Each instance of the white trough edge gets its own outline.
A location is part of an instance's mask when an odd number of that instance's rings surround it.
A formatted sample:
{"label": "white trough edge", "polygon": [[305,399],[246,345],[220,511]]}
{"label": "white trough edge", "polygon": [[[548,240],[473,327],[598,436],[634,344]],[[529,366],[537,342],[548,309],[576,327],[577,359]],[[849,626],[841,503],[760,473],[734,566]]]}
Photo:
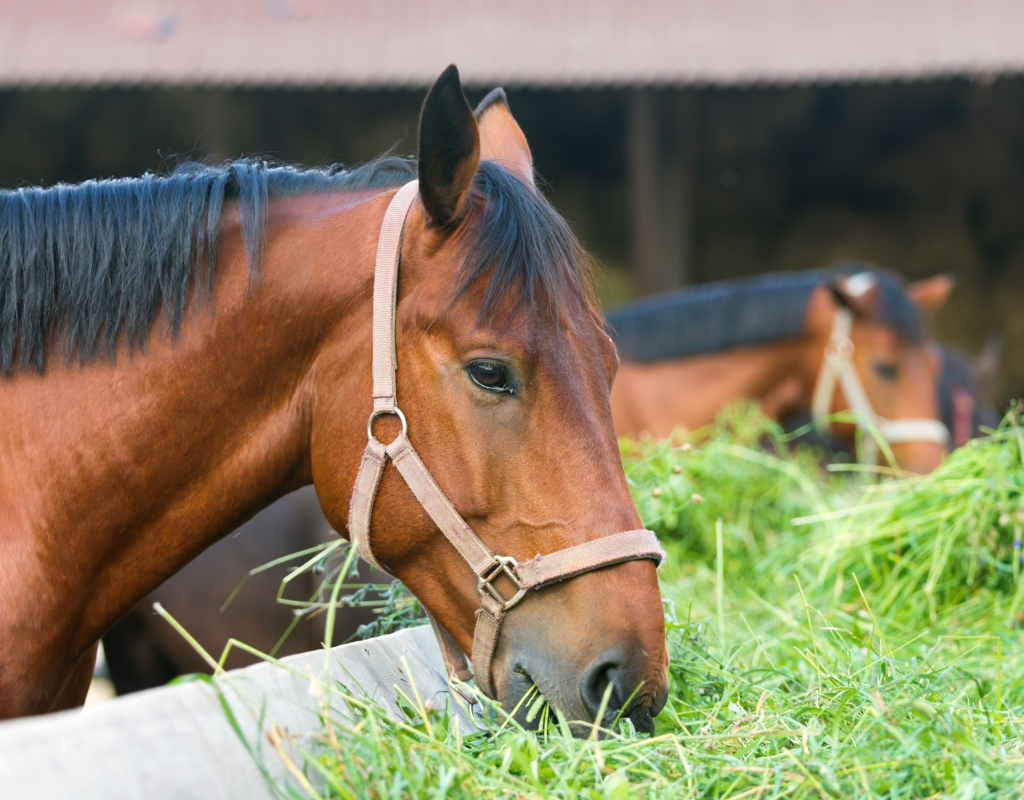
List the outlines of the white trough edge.
{"label": "white trough edge", "polygon": [[[331,677],[353,693],[373,699],[397,718],[402,714],[395,703],[397,685],[409,698],[415,697],[410,677],[423,700],[442,708],[448,697],[447,681],[437,644],[428,625],[368,640],[282,659],[290,670],[267,663],[229,672],[215,680],[241,728],[244,739],[256,754],[255,759],[232,727],[213,686],[198,681],[141,692],[87,709],[0,723],[0,797],[24,800],[72,796],[78,800],[114,800],[142,798],[149,800],[263,800],[281,796],[271,786],[260,767],[279,785],[295,785],[264,732],[272,722],[296,738],[319,732],[320,725],[308,671],[323,681],[327,657]],[[265,707],[263,731],[260,727],[260,707]]]}

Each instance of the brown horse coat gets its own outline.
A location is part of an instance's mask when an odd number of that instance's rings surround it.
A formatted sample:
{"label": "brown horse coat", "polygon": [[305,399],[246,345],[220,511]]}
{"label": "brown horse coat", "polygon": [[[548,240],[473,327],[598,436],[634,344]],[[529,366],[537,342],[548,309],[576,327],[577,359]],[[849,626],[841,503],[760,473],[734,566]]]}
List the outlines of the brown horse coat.
{"label": "brown horse coat", "polygon": [[[272,194],[262,221],[246,215],[265,190],[224,206],[210,300],[184,304],[177,337],[165,335],[172,306],[156,301],[144,352],[120,335],[112,358],[48,359],[44,373],[15,369],[0,391],[0,717],[74,706],[85,696],[97,638],[138,600],[219,538],[285,493],[313,482],[327,520],[343,531],[370,410],[370,303],[377,232],[393,189],[345,185],[332,189],[326,176],[312,190]],[[607,401],[617,358],[590,299],[586,268],[566,225],[533,187],[530,154],[503,101],[474,119],[453,66],[443,74],[424,102],[420,133],[420,195],[407,220],[398,293],[398,394],[417,450],[454,506],[493,550],[522,560],[640,525],[623,474]],[[498,699],[510,707],[534,684],[571,719],[593,719],[606,686],[613,686],[612,711],[640,688],[626,711],[646,731],[668,694],[663,614],[653,563],[632,561],[531,593],[505,622],[493,668]],[[378,494],[371,533],[375,551],[468,651],[478,602],[476,581],[390,466]],[[148,177],[123,189],[124,203],[147,202]],[[502,378],[501,392],[475,379],[480,363]],[[54,317],[46,335],[54,355],[67,320]],[[258,277],[245,246],[264,239]],[[514,173],[490,161],[491,147],[503,163],[517,162]],[[70,253],[66,270],[89,270]]]}

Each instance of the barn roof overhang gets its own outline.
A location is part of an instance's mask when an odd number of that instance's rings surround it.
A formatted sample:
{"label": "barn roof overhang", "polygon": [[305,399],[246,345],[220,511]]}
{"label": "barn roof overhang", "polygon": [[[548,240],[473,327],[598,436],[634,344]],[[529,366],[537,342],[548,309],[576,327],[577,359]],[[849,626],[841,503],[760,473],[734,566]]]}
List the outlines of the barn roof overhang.
{"label": "barn roof overhang", "polygon": [[466,84],[549,87],[648,85],[731,85],[908,80],[964,75],[987,76],[1024,72],[1024,4],[1017,0],[575,0],[523,0],[513,3],[471,0],[74,0],[0,0],[0,86],[117,85],[339,86],[373,88],[427,86],[450,61],[458,64]]}

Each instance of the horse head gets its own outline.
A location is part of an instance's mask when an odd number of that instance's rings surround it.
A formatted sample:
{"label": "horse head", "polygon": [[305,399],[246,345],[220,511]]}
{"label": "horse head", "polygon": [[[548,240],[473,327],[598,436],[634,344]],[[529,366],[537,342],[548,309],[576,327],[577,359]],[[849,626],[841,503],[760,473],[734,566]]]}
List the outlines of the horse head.
{"label": "horse head", "polygon": [[[394,334],[397,350],[397,401],[405,418],[388,413],[371,422],[373,439],[391,443],[404,427],[419,457],[453,507],[486,547],[519,563],[641,526],[624,477],[611,419],[608,394],[619,362],[593,299],[587,258],[567,225],[536,188],[530,149],[500,90],[491,93],[473,113],[452,66],[433,85],[423,105],[419,129],[418,196],[411,199],[401,242]],[[593,721],[608,693],[606,721],[621,711],[647,732],[667,696],[667,656],[661,600],[653,561],[635,560],[608,566],[525,593],[502,627],[487,680],[497,700],[511,710],[534,685],[571,720]],[[465,653],[470,653],[482,590],[477,576],[430,517],[394,464],[388,461],[368,517],[372,556],[413,591],[431,615]],[[341,368],[331,363],[329,351],[316,371],[320,381],[312,424],[312,475],[325,513],[338,530],[345,530],[358,459],[338,442],[360,438],[370,416],[370,369],[344,379],[360,384],[358,402],[331,390]],[[361,341],[364,355],[371,349],[369,302],[339,329],[338,342]],[[375,200],[379,221],[390,194]]]}
{"label": "horse head", "polygon": [[948,451],[950,435],[942,423],[935,391],[942,365],[941,351],[928,331],[924,313],[935,310],[945,302],[954,284],[950,277],[943,275],[907,284],[890,272],[874,268],[850,273],[847,269],[813,296],[808,312],[808,329],[817,343],[811,352],[822,358],[814,389],[812,413],[819,422],[832,414],[852,413],[853,419],[829,423],[837,435],[852,447],[860,426],[868,454],[864,460],[874,461],[878,454],[871,431],[888,446],[898,467],[911,473],[927,473],[936,467]]}

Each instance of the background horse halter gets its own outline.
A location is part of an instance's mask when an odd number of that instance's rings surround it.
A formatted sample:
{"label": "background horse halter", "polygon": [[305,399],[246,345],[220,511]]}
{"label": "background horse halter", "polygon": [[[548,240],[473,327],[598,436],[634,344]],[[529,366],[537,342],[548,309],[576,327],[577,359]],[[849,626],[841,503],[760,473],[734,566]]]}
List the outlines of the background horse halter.
{"label": "background horse halter", "polygon": [[[850,337],[854,319],[852,310],[841,306],[836,311],[823,363],[818,376],[811,404],[812,419],[819,430],[828,430],[835,391],[841,387],[855,419],[855,423],[863,434],[858,454],[863,463],[874,464],[878,462],[879,450],[875,434],[888,444],[908,442],[932,442],[948,448],[950,441],[950,431],[941,420],[924,418],[884,420],[875,413],[853,361],[854,345]],[[845,289],[849,294],[859,297],[876,286],[877,280],[873,273],[861,272],[847,279]]]}
{"label": "background horse halter", "polygon": [[[404,185],[392,198],[382,223],[376,259],[373,301],[373,350],[372,359],[374,408],[367,421],[368,441],[355,483],[350,508],[349,533],[361,556],[382,571],[387,572],[374,556],[370,540],[370,518],[387,459],[391,460],[427,513],[477,576],[481,607],[477,614],[472,653],[473,671],[478,687],[490,697],[496,696],[491,676],[491,666],[504,616],[521,601],[527,591],[607,566],[633,560],[650,559],[660,563],[664,555],[653,532],[645,530],[626,531],[576,545],[520,564],[511,556],[495,555],[471,529],[438,486],[409,441],[407,419],[397,404],[395,374],[398,369],[395,316],[402,235],[408,210],[418,194],[417,180]],[[470,678],[461,649],[444,627],[430,617],[453,689],[457,680],[466,681]],[[401,432],[389,445],[382,444],[373,434],[373,422],[382,415],[396,415],[401,422]],[[506,598],[498,585],[501,578],[511,583],[515,592]]]}

